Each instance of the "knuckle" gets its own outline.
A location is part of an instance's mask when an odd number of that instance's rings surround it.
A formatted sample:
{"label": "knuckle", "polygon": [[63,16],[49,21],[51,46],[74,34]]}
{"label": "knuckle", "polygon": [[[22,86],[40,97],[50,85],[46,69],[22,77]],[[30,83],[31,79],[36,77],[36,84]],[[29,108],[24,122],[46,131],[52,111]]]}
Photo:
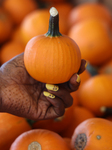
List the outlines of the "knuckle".
{"label": "knuckle", "polygon": [[58,115],[59,117],[64,115],[65,111],[65,109],[59,109]]}
{"label": "knuckle", "polygon": [[68,102],[67,107],[69,107],[73,105],[73,97],[71,95],[70,98]]}

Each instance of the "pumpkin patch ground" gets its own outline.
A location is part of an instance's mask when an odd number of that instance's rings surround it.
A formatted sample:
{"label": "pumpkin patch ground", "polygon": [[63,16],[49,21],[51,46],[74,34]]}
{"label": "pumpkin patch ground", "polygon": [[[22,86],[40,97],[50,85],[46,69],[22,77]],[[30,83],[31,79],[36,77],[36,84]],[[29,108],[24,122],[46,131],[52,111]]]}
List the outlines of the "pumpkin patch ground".
{"label": "pumpkin patch ground", "polygon": [[81,63],[81,59],[85,59],[88,63],[84,66],[88,68],[83,73],[79,75],[81,80],[80,85],[78,90],[71,93],[73,100],[73,104],[71,107],[67,108],[63,116],[57,118],[46,120],[32,120],[15,116],[5,113],[0,113],[0,150],[76,150],[112,150],[112,11],[108,8],[112,7],[107,0],[100,1],[98,0],[23,0],[1,0],[0,5],[0,66],[19,54],[24,52],[24,60],[25,66],[28,72],[34,79],[44,83],[53,84],[61,84],[68,81],[74,73],[78,73]]}

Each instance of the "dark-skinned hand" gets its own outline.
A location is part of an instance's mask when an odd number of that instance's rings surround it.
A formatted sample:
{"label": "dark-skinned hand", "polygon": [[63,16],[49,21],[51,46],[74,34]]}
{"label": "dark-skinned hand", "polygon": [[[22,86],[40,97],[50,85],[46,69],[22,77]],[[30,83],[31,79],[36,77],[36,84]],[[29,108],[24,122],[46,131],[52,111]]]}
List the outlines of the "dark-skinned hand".
{"label": "dark-skinned hand", "polygon": [[[0,69],[0,112],[5,112],[18,116],[34,120],[55,118],[63,115],[65,111],[65,108],[70,107],[73,103],[73,99],[70,94],[72,92],[77,90],[80,84],[80,79],[79,74],[81,73],[85,70],[86,62],[86,61],[82,59],[81,62],[81,66],[77,75],[75,73],[68,82],[56,85],[51,85],[39,82],[34,79],[30,76],[26,70],[24,65],[24,61],[23,56],[24,58],[24,53],[22,53],[9,61],[3,64]],[[51,90],[48,90],[50,86]],[[52,90],[52,86],[53,88],[55,91]]]}

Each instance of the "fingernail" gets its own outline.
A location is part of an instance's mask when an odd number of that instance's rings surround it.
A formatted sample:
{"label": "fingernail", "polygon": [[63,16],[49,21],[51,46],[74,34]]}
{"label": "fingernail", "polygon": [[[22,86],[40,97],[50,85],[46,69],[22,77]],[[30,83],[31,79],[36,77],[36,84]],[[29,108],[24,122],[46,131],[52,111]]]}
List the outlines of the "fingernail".
{"label": "fingernail", "polygon": [[56,91],[60,90],[58,89],[60,88],[56,85],[50,84],[46,84],[46,88],[49,90]]}
{"label": "fingernail", "polygon": [[52,94],[48,92],[45,91],[43,92],[44,96],[51,98],[55,98],[55,95]]}
{"label": "fingernail", "polygon": [[85,67],[86,68],[88,64],[86,60]]}
{"label": "fingernail", "polygon": [[77,73],[77,77],[76,82],[80,83],[80,77]]}

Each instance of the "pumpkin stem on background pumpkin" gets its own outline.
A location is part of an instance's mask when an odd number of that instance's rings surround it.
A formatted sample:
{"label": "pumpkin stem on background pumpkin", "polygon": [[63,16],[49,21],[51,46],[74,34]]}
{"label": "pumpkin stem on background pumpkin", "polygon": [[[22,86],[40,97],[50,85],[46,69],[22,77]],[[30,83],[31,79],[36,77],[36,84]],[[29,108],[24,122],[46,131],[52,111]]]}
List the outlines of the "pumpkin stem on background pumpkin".
{"label": "pumpkin stem on background pumpkin", "polygon": [[100,109],[101,112],[104,113],[104,117],[111,115],[112,115],[112,107],[110,107],[102,106]]}
{"label": "pumpkin stem on background pumpkin", "polygon": [[46,36],[54,37],[58,36],[62,36],[62,35],[59,31],[59,14],[56,8],[54,7],[53,6],[50,10],[50,15],[49,24],[49,28],[47,34],[46,32]]}

